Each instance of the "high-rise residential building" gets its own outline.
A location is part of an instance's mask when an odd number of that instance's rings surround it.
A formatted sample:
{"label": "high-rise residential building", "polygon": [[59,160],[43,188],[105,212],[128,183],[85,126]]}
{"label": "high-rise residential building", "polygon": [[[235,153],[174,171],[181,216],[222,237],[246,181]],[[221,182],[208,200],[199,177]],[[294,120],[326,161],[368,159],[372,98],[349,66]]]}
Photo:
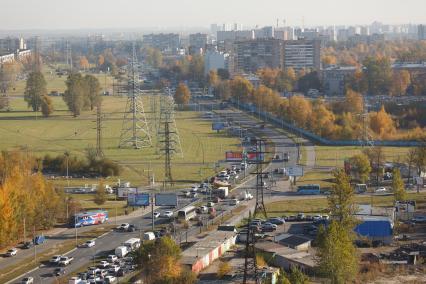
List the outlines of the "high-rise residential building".
{"label": "high-rise residential building", "polygon": [[418,40],[426,40],[426,25],[425,25],[422,24],[418,26]]}
{"label": "high-rise residential building", "polygon": [[271,39],[260,39],[250,40],[236,41],[234,46],[235,56],[235,72],[240,73],[254,73],[261,68],[282,68],[284,61],[284,41],[270,38]]}
{"label": "high-rise residential building", "polygon": [[162,51],[163,52],[167,52],[172,54],[176,54],[180,47],[180,38],[179,34],[174,34],[172,33],[166,34],[160,33],[162,34],[152,34],[144,35],[143,38],[143,45],[148,46],[156,48]]}
{"label": "high-rise residential building", "polygon": [[190,34],[189,37],[189,47],[193,52],[190,53],[195,54],[199,54],[203,52],[205,50],[207,42],[207,34],[199,33],[195,33],[197,34]]}
{"label": "high-rise residential building", "polygon": [[321,48],[321,40],[294,40],[292,41],[284,41],[284,68],[292,68],[296,70],[307,69],[320,70]]}

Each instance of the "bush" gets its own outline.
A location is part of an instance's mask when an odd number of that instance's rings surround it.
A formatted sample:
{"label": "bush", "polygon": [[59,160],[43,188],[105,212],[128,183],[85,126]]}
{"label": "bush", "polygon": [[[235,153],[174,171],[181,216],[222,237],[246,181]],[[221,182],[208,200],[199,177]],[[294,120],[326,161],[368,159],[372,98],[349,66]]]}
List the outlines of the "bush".
{"label": "bush", "polygon": [[221,261],[219,264],[218,270],[217,273],[217,277],[221,279],[222,278],[230,272],[231,272],[231,268],[232,269],[229,263],[230,262]]}

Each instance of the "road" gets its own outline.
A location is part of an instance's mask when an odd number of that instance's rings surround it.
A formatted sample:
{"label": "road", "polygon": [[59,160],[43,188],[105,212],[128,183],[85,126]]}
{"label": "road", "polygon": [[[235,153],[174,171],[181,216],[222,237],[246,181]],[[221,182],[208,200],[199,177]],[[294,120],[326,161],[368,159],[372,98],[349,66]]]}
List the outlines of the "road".
{"label": "road", "polygon": [[[295,166],[298,162],[298,152],[300,155],[300,150],[293,140],[287,137],[277,130],[267,125],[264,127],[259,127],[261,124],[257,119],[239,110],[231,109],[232,110],[218,111],[217,113],[221,118],[227,121],[231,121],[231,124],[246,129],[254,135],[258,137],[263,137],[274,144],[273,154],[279,154],[281,158],[283,153],[288,152],[290,159],[287,163],[281,160],[274,161],[263,170],[271,173],[275,169],[290,166]],[[140,231],[129,233],[123,233],[114,231],[105,234],[97,240],[95,248],[79,248],[71,252],[68,256],[74,257],[74,262],[66,268],[69,273],[85,266],[90,266],[94,255],[105,254],[113,250],[121,243],[132,237],[137,237],[141,235]],[[54,268],[47,265],[42,264],[41,267],[21,277],[26,277],[30,276],[34,278],[36,283],[53,283],[55,279],[51,275]],[[144,231],[150,230],[151,224],[151,213],[146,211],[142,216],[131,216],[127,218],[120,218],[120,222],[126,222],[134,224]],[[254,195],[256,184],[256,180],[254,174],[248,179],[242,184],[237,187],[231,194],[238,195],[242,192],[248,190]],[[48,242],[61,242],[65,238],[69,239],[74,237],[74,230],[71,229],[58,236],[58,240],[48,240]],[[235,206],[230,206],[225,202],[218,206],[218,212],[231,210]],[[183,199],[179,204],[179,208],[186,206],[191,201],[188,199]],[[167,208],[159,208],[155,210],[161,212],[167,210]],[[155,222],[164,222],[162,217]],[[249,175],[253,167],[245,173]],[[0,269],[3,268],[3,262],[0,262]],[[312,160],[312,153],[307,161]],[[191,230],[192,234],[195,234],[196,230]],[[307,143],[301,139],[300,143]],[[82,230],[89,230],[89,228],[83,228]],[[115,222],[111,219],[110,222]]]}

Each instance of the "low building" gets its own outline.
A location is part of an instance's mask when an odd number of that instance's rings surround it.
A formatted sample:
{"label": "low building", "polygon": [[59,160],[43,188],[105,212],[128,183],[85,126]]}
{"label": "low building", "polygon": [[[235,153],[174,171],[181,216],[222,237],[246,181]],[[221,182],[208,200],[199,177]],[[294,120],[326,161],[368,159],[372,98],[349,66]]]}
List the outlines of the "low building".
{"label": "low building", "polygon": [[0,64],[2,64],[14,62],[15,58],[15,54],[13,53],[9,54],[0,55]]}
{"label": "low building", "polygon": [[299,251],[308,251],[311,246],[311,239],[306,238],[301,236],[287,234],[283,234],[275,237],[275,242],[276,242],[282,245]]}
{"label": "low building", "polygon": [[314,259],[314,254],[308,251],[300,251],[281,245],[283,244],[276,243],[269,241],[265,241],[263,242],[259,242],[255,244],[256,249],[269,253],[273,254],[273,263],[275,266],[280,267],[289,272],[293,266],[297,268],[305,274],[312,275],[316,266],[316,263]]}
{"label": "low building", "polygon": [[391,243],[393,239],[393,232],[394,224],[390,217],[383,216],[356,215],[357,219],[361,222],[356,226],[354,230],[358,237],[362,238],[366,238],[372,242],[379,241],[387,245]]}
{"label": "low building", "polygon": [[183,251],[182,256],[181,263],[189,267],[193,272],[198,273],[202,270],[210,265],[214,261],[220,257],[234,245],[236,241],[236,233],[227,231],[216,231],[211,233],[203,239],[199,241],[189,248]]}
{"label": "low building", "polygon": [[323,84],[324,94],[327,96],[345,96],[345,88],[346,80],[356,72],[357,68],[353,66],[329,66],[321,71],[321,77]]}

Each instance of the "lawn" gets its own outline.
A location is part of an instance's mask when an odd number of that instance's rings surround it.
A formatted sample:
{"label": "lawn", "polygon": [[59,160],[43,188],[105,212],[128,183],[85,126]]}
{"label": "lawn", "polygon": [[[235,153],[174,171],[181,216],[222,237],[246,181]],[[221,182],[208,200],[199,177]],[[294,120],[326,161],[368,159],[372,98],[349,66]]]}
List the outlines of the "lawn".
{"label": "lawn", "polygon": [[[275,216],[292,215],[296,214],[300,212],[311,214],[322,213],[326,213],[329,211],[328,208],[327,199],[323,197],[313,197],[309,199],[288,200],[273,202],[266,204],[268,215]],[[394,202],[394,198],[391,194],[390,196],[355,196],[355,203],[360,204],[373,204],[373,206],[384,207],[393,206]],[[408,193],[407,198],[409,200],[416,200],[417,204],[417,207],[424,207],[426,204],[426,193]]]}

